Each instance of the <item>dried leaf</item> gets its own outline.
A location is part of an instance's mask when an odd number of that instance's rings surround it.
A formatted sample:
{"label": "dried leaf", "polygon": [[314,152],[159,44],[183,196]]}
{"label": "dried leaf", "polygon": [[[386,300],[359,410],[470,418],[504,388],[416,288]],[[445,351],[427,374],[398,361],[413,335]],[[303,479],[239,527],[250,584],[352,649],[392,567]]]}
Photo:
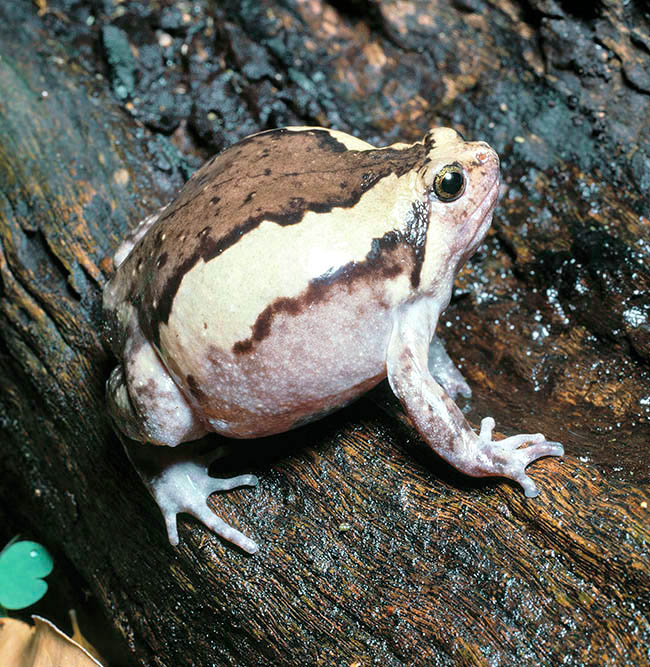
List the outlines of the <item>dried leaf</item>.
{"label": "dried leaf", "polygon": [[68,667],[102,667],[102,665],[85,650],[50,622],[38,616],[32,616],[35,625],[31,626],[19,620],[5,617],[0,619],[0,665],[7,665],[13,667]]}
{"label": "dried leaf", "polygon": [[101,663],[102,659],[101,656],[97,650],[85,637],[81,632],[78,622],[76,612],[73,608],[69,610],[72,627],[72,640],[76,642],[80,646],[86,650],[97,660]]}

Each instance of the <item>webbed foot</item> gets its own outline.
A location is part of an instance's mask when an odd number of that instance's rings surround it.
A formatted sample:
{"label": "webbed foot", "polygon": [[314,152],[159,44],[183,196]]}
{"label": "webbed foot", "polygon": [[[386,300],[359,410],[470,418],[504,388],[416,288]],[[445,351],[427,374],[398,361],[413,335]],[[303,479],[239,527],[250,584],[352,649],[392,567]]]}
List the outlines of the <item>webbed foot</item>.
{"label": "webbed foot", "polygon": [[251,554],[258,550],[257,544],[219,518],[207,505],[207,499],[213,492],[229,490],[243,486],[257,486],[258,480],[256,476],[248,474],[226,479],[211,478],[208,474],[208,466],[192,461],[185,461],[168,466],[151,484],[152,493],[163,514],[170,543],[176,546],[179,542],[177,523],[177,514],[184,512],[194,516],[216,534]]}
{"label": "webbed foot", "polygon": [[[563,447],[559,442],[548,441],[541,433],[535,434],[521,434],[508,437],[499,441],[492,440],[492,433],[496,423],[493,418],[487,417],[482,420],[480,432],[478,438],[476,456],[471,469],[465,470],[469,474],[477,476],[485,476],[489,475],[502,476],[513,480],[521,485],[527,497],[536,497],[539,492],[533,480],[525,474],[525,470],[528,465],[539,458],[547,456],[561,456],[565,453]],[[528,447],[520,448],[520,446],[528,443]]]}
{"label": "webbed foot", "polygon": [[163,515],[170,543],[176,546],[179,542],[177,515],[183,512],[192,515],[221,538],[234,544],[251,554],[258,550],[257,544],[214,514],[207,504],[207,498],[214,492],[225,491],[244,486],[255,486],[259,483],[257,477],[251,474],[240,475],[229,479],[212,478],[208,473],[209,464],[216,458],[214,452],[202,455],[193,450],[191,444],[175,448],[158,446],[153,447],[141,444],[127,447],[127,452],[138,472],[155,499]]}

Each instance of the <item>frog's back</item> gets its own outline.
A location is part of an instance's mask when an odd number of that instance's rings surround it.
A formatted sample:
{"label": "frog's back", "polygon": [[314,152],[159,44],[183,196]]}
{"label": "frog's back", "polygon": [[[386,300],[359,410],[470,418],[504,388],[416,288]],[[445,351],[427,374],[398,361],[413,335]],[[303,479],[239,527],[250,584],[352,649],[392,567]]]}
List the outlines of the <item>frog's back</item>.
{"label": "frog's back", "polygon": [[[252,135],[214,158],[197,171],[120,268],[133,275],[131,292],[127,298],[135,306],[142,329],[148,339],[159,346],[161,326],[168,324],[181,283],[191,273],[210,264],[212,272],[232,276],[231,266],[240,261],[233,250],[239,245],[249,277],[242,287],[257,291],[257,299],[261,302],[267,299],[264,289],[280,289],[269,284],[270,276],[284,279],[277,273],[291,269],[291,281],[300,280],[300,270],[291,252],[282,258],[285,249],[315,247],[314,242],[304,239],[308,225],[301,225],[308,216],[312,217],[311,233],[318,233],[320,244],[333,246],[347,241],[356,216],[349,214],[367,192],[377,193],[374,216],[379,219],[387,214],[378,184],[388,176],[395,180],[408,175],[424,159],[425,149],[422,143],[379,149],[348,135],[319,128],[285,128]],[[320,221],[333,222],[333,210],[340,211],[339,222],[345,216],[347,222],[324,229]],[[307,272],[337,270],[335,265],[326,266],[328,258],[321,258],[324,266],[303,267]],[[254,236],[262,226],[271,230],[271,240]],[[215,260],[227,254],[232,255],[232,261]],[[211,284],[218,291],[221,277]],[[373,215],[373,204],[363,210]],[[372,249],[366,245],[361,251],[364,255]],[[387,182],[383,192],[393,192]],[[231,286],[224,283],[221,289],[228,290]]]}

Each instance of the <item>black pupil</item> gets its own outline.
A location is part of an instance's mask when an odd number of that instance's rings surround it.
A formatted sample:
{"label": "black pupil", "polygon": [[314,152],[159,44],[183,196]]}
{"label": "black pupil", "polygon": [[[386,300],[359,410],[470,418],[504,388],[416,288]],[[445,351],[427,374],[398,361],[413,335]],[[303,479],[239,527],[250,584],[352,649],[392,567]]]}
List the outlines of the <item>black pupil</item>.
{"label": "black pupil", "polygon": [[440,184],[442,191],[451,196],[458,194],[463,185],[463,176],[461,173],[454,171],[448,171],[443,177]]}

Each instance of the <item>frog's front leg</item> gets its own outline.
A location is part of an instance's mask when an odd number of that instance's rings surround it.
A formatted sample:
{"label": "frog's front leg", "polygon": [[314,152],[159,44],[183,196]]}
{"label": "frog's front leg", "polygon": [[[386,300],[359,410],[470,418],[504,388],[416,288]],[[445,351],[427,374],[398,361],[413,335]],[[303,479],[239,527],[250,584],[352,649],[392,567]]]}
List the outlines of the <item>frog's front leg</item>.
{"label": "frog's front leg", "polygon": [[197,452],[197,444],[186,444],[176,447],[171,447],[139,443],[125,444],[125,448],[130,459],[141,478],[155,499],[163,515],[170,543],[176,546],[179,542],[177,523],[177,514],[186,513],[195,517],[211,530],[225,540],[235,544],[248,553],[254,553],[259,549],[256,543],[215,515],[207,505],[207,498],[214,492],[225,491],[244,486],[257,486],[258,480],[256,476],[247,474],[225,479],[212,478],[208,473],[209,465],[220,455],[212,450],[206,454]]}
{"label": "frog's front leg", "polygon": [[388,379],[392,388],[423,438],[439,455],[459,470],[473,477],[500,476],[514,480],[520,484],[529,498],[539,494],[536,485],[525,473],[526,466],[542,456],[561,456],[564,452],[561,444],[549,441],[541,434],[525,434],[512,436],[498,441],[491,439],[495,422],[490,416],[482,420],[480,433],[476,434],[446,391],[432,376],[427,367],[429,343],[438,319],[439,309],[434,301],[422,299],[417,302],[404,306],[396,317],[387,356]]}

